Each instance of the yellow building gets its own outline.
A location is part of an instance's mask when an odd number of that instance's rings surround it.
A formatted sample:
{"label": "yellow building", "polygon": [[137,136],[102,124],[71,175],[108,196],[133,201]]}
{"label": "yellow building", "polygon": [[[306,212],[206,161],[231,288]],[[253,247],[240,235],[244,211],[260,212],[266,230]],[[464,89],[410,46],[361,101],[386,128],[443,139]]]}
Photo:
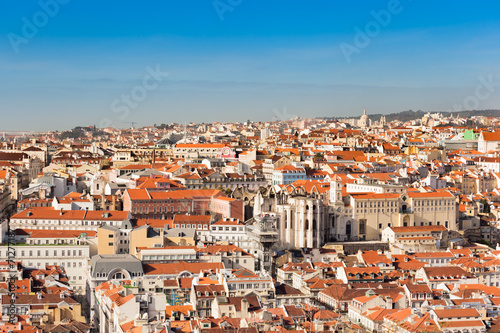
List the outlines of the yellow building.
{"label": "yellow building", "polygon": [[97,251],[99,255],[114,254],[120,254],[129,253],[130,233],[132,230],[132,226],[131,221],[127,220],[122,223],[121,227],[105,225],[98,228],[97,239],[97,243],[98,247]]}
{"label": "yellow building", "polygon": [[173,229],[165,230],[165,245],[168,246],[196,246],[196,230],[194,229],[175,228]]}
{"label": "yellow building", "polygon": [[130,238],[129,253],[137,257],[137,253],[136,249],[139,247],[153,248],[154,247],[165,247],[164,234],[163,228],[157,231],[146,224],[131,231],[129,238]]}
{"label": "yellow building", "polygon": [[[36,294],[29,294],[16,295],[14,302],[16,309],[16,313],[20,315],[28,315],[33,325],[50,324],[58,324],[64,321],[72,321],[72,320],[84,323],[87,321],[81,313],[81,304],[73,298],[64,294],[44,294],[38,293]],[[7,297],[6,295],[2,297]]]}
{"label": "yellow building", "polygon": [[98,255],[109,254],[118,254],[118,242],[114,241],[118,238],[119,233],[119,229],[115,227],[109,226],[103,226],[98,229]]}

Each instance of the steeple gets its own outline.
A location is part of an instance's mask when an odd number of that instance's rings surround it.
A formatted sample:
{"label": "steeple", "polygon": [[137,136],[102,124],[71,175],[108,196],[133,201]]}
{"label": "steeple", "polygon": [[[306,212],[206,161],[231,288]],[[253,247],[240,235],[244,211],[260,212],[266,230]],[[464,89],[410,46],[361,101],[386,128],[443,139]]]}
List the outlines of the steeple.
{"label": "steeple", "polygon": [[342,189],[343,183],[342,185],[342,180],[338,175],[334,175],[330,182],[330,202],[332,203],[336,203],[342,201]]}

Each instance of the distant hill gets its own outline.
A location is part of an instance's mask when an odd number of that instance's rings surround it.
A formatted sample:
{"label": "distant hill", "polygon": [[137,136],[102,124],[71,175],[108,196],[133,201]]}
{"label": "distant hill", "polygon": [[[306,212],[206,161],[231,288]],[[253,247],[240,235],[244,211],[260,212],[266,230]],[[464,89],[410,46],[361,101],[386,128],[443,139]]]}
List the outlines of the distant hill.
{"label": "distant hill", "polygon": [[[398,112],[398,113],[385,114],[386,121],[389,122],[396,120],[404,122],[422,118],[427,112],[434,113],[441,113],[443,116],[448,117],[452,114],[455,118],[457,114],[464,118],[475,116],[494,117],[500,117],[500,110],[496,109],[491,110],[470,110],[458,112],[440,111],[424,111],[420,110],[416,111],[411,110]],[[379,121],[381,116],[384,114],[368,114],[369,118],[373,121]],[[345,117],[322,117],[322,119],[344,119],[359,118],[361,115],[357,116]]]}

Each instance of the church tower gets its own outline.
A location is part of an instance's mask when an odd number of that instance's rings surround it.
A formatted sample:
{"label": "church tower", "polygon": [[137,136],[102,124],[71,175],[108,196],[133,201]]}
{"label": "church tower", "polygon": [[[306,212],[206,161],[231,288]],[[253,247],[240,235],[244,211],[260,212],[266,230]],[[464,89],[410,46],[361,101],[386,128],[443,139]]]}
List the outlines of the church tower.
{"label": "church tower", "polygon": [[336,174],[332,180],[331,179],[330,186],[330,202],[333,203],[337,203],[341,201],[342,201],[342,186],[343,188],[342,179],[337,175]]}
{"label": "church tower", "polygon": [[380,127],[385,127],[386,125],[386,118],[385,116],[381,116],[380,123]]}

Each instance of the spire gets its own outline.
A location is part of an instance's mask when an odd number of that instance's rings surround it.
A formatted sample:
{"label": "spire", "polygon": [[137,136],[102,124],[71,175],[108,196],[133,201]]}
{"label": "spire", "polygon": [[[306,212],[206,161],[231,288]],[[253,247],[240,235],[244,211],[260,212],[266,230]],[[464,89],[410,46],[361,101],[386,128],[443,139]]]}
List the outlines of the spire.
{"label": "spire", "polygon": [[363,115],[366,115],[366,108],[364,108]]}

